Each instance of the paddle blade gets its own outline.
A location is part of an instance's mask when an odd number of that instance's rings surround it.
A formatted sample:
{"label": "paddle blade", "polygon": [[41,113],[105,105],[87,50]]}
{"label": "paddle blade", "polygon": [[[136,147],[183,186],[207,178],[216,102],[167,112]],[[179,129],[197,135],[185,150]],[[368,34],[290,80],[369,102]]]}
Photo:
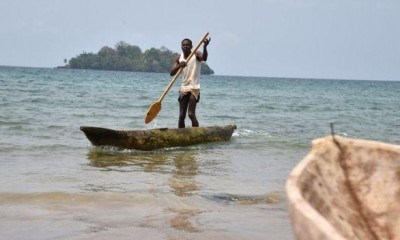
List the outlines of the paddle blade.
{"label": "paddle blade", "polygon": [[161,109],[161,102],[159,101],[155,102],[150,106],[150,107],[148,111],[145,119],[145,123],[148,124],[150,122],[157,116]]}

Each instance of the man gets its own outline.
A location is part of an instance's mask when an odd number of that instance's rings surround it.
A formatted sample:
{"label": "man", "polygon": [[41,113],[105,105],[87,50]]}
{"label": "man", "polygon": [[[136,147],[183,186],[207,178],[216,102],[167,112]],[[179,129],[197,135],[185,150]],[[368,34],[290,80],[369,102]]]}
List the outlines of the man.
{"label": "man", "polygon": [[182,53],[174,58],[170,75],[173,76],[178,72],[179,68],[183,68],[181,72],[183,78],[181,86],[179,92],[179,97],[178,99],[180,108],[179,113],[179,119],[178,128],[185,128],[185,121],[186,113],[188,113],[188,116],[192,122],[192,127],[198,127],[199,125],[195,112],[196,106],[200,99],[200,82],[201,62],[207,60],[208,56],[207,47],[211,39],[211,38],[204,40],[203,51],[202,53],[197,51],[192,58],[187,61],[187,59],[191,53],[192,45],[192,41],[189,39],[182,39],[181,45]]}

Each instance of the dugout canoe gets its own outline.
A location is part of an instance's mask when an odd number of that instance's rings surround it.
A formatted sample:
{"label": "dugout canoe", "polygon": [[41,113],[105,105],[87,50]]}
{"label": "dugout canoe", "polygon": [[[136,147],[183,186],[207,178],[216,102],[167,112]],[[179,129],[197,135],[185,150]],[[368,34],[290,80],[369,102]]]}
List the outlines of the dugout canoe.
{"label": "dugout canoe", "polygon": [[371,141],[352,139],[336,136],[331,136],[314,140],[311,151],[291,172],[286,183],[286,188],[292,225],[296,239],[304,240],[329,239],[335,240],[350,239],[370,240],[385,239],[400,239],[400,146]]}
{"label": "dugout canoe", "polygon": [[96,146],[112,146],[125,149],[132,149],[148,151],[156,149],[174,147],[194,145],[196,144],[230,140],[233,133],[236,128],[236,125],[227,125],[223,126],[215,126],[186,128],[164,128],[145,130],[116,130],[104,128],[83,126],[80,129],[86,136],[91,143]]}

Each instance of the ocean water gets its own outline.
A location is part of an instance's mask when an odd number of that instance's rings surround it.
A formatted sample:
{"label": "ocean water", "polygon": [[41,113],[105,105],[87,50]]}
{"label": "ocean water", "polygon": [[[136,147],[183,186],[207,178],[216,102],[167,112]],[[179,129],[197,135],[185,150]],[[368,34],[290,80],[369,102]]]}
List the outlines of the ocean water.
{"label": "ocean water", "polygon": [[[223,76],[202,76],[202,92],[197,114],[201,126],[234,124],[238,127],[230,141],[146,152],[93,147],[78,128],[83,125],[122,129],[148,129],[162,127],[175,128],[178,122],[178,80],[162,102],[162,109],[155,120],[148,125],[144,123],[146,112],[153,101],[157,100],[171,79],[168,74],[141,73],[11,67],[0,67],[0,231],[2,239],[294,239],[291,229],[284,187],[287,176],[293,168],[310,150],[312,139],[330,134],[330,123],[334,123],[334,133],[347,137],[381,141],[400,145],[400,81],[382,81],[262,78]],[[190,127],[190,119],[185,124]]]}

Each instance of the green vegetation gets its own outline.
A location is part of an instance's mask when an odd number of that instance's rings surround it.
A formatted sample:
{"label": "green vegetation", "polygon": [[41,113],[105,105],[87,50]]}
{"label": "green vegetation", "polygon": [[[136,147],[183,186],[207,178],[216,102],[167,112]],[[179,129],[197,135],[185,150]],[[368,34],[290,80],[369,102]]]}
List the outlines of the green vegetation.
{"label": "green vegetation", "polygon": [[[111,48],[106,46],[101,48],[97,54],[84,52],[76,57],[70,59],[64,68],[79,69],[108,70],[125,71],[150,72],[159,72],[161,73],[170,71],[173,58],[178,54],[171,51],[165,47],[161,47],[160,49],[152,48],[144,52],[137,46],[128,44],[122,41],[121,41],[116,44],[115,48]],[[214,72],[207,64],[203,62],[201,72],[203,74],[214,74]],[[64,61],[66,64],[66,59]]]}

